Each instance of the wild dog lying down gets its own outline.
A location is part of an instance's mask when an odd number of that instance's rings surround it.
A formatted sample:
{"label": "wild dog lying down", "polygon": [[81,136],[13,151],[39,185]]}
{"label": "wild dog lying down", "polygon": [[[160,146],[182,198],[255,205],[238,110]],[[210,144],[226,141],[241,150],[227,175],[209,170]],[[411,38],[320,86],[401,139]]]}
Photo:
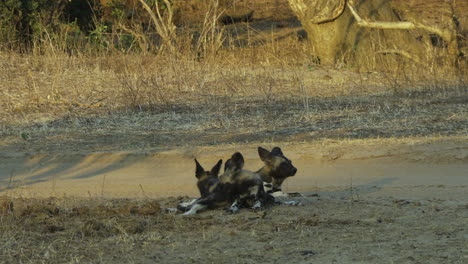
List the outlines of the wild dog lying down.
{"label": "wild dog lying down", "polygon": [[[285,179],[295,175],[297,170],[292,164],[290,160],[283,154],[282,150],[278,147],[273,148],[271,152],[261,147],[258,147],[258,153],[261,159],[265,164],[261,169],[256,172],[262,179],[266,187],[269,188],[268,193],[277,196],[285,196],[281,191],[281,186]],[[215,185],[217,184],[219,169],[222,162],[221,160],[213,167],[211,171],[205,171],[195,158],[196,166],[196,176],[198,180],[197,185],[200,191],[201,197],[190,202],[183,202],[178,205],[177,209],[183,211],[188,211],[195,202],[204,197],[213,190]],[[239,197],[242,196],[242,199],[234,202],[228,211],[235,212],[241,207],[251,207],[258,210],[261,206],[254,198],[248,199],[249,193],[238,193]],[[275,201],[275,203],[291,205],[300,205],[300,203],[295,201],[276,201],[271,197],[265,193],[263,186],[258,188],[260,193],[256,195],[265,201]],[[229,166],[230,161],[228,160],[225,165],[225,172]],[[224,181],[226,181],[226,176],[224,176]]]}
{"label": "wild dog lying down", "polygon": [[257,172],[265,183],[264,185],[267,192],[273,194],[273,196],[285,196],[281,188],[282,184],[286,178],[296,175],[297,170],[292,164],[292,162],[283,154],[282,150],[278,147],[274,147],[271,152],[261,147],[258,147],[258,153],[261,159],[265,165],[259,170]]}
{"label": "wild dog lying down", "polygon": [[182,211],[186,211],[190,207],[199,199],[207,196],[212,193],[218,182],[218,177],[220,169],[222,164],[222,160],[219,160],[217,164],[209,171],[205,171],[204,169],[196,159],[194,159],[196,166],[196,170],[195,175],[197,179],[197,186],[200,193],[200,198],[192,200],[193,201],[179,203],[177,209]]}
{"label": "wild dog lying down", "polygon": [[[243,170],[244,162],[243,156],[238,151],[226,162],[224,174],[219,177],[217,182],[213,183],[208,189],[211,191],[207,194],[185,205],[186,207],[179,205],[179,209],[184,210],[189,209],[183,215],[190,215],[195,214],[199,211],[209,209],[218,208],[222,206],[232,205],[229,210],[234,213],[238,211],[241,204],[245,204],[247,199],[254,201],[252,207],[253,209],[261,208],[263,204],[269,201],[274,201],[273,197],[265,193],[263,187],[263,182],[259,174],[247,170]],[[197,164],[197,172],[198,168],[198,161]]]}
{"label": "wild dog lying down", "polygon": [[[301,205],[301,203],[296,201],[283,201],[275,200],[275,197],[284,196],[288,196],[288,194],[282,192],[281,186],[285,179],[296,174],[297,170],[292,164],[292,163],[282,152],[281,148],[277,147],[273,148],[271,152],[261,147],[258,147],[258,152],[260,159],[264,162],[264,166],[255,173],[260,175],[263,181],[263,192],[267,193],[262,195],[268,197],[266,200],[273,200],[276,204],[293,205]],[[233,204],[230,209],[231,211],[234,206],[248,207],[252,207],[252,206],[248,199],[243,199],[241,204]],[[273,196],[270,198],[267,196]]]}

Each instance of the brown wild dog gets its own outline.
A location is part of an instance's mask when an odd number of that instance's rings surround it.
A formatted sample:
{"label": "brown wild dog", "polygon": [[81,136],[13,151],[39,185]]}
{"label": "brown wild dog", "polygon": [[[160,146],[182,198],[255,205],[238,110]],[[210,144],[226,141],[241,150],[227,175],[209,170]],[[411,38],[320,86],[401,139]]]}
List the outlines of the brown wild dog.
{"label": "brown wild dog", "polygon": [[271,152],[261,147],[258,147],[258,153],[261,159],[265,165],[259,170],[257,172],[265,183],[264,185],[267,192],[275,195],[283,193],[281,187],[286,178],[296,175],[297,170],[292,164],[292,162],[283,154],[282,150],[278,147],[274,147]]}
{"label": "brown wild dog", "polygon": [[[209,171],[205,171],[196,158],[194,160],[196,164],[196,168],[195,175],[197,179],[197,186],[200,193],[200,198],[208,196],[212,192],[216,186],[218,182],[218,177],[220,169],[222,164],[222,160],[219,160],[217,164]],[[179,203],[177,209],[184,211],[189,207],[195,203],[198,199],[191,200],[193,201]]]}
{"label": "brown wild dog", "polygon": [[182,210],[187,210],[183,215],[192,215],[202,210],[218,208],[224,206],[231,205],[228,211],[234,213],[238,211],[241,204],[244,204],[244,200],[248,199],[254,201],[252,207],[253,209],[261,208],[263,203],[267,202],[268,199],[273,197],[265,193],[263,187],[263,182],[259,174],[247,170],[243,170],[244,162],[243,156],[238,151],[232,155],[232,157],[226,162],[224,174],[218,177],[218,181],[211,186],[208,194],[195,200],[195,201],[184,208],[180,204],[178,208]]}
{"label": "brown wild dog", "polygon": [[[258,147],[258,154],[265,165],[255,173],[260,175],[263,181],[263,193],[266,189],[266,194],[260,194],[261,197],[267,197],[262,200],[265,201],[273,201],[277,204],[292,205],[301,205],[301,203],[296,201],[280,201],[275,199],[275,197],[284,196],[288,195],[282,192],[281,186],[285,179],[296,174],[297,170],[292,164],[291,160],[287,158],[279,147],[274,147],[271,152],[261,147]],[[253,202],[245,198],[239,206],[244,207],[252,207],[251,203]]]}
{"label": "brown wild dog", "polygon": [[[240,189],[235,186],[231,188],[231,192],[237,192],[238,199],[234,201],[228,211],[233,213],[239,210],[240,207],[250,207],[254,209],[259,209],[266,204],[273,202],[278,204],[295,205],[299,205],[302,203],[295,201],[275,201],[275,199],[271,194],[278,196],[278,191],[281,195],[281,185],[285,179],[296,174],[297,170],[292,164],[290,160],[286,158],[279,147],[275,147],[271,152],[258,146],[258,152],[260,157],[265,164],[261,169],[257,171],[263,181],[265,186],[271,189],[265,194],[264,186],[258,187],[257,194],[253,195],[251,192],[243,193],[246,188]],[[203,188],[212,190],[217,177],[213,173],[214,168],[219,168],[220,161],[211,171],[212,176],[208,176],[210,172],[205,172],[199,163],[195,160],[197,167],[196,174],[199,181],[197,184],[201,194],[201,198],[207,195]],[[179,203],[178,209],[182,211],[186,211],[190,209],[193,204],[200,198],[187,202]],[[228,160],[225,165],[225,174],[229,169],[231,160]],[[242,179],[246,177],[237,177],[236,186],[241,185]],[[245,173],[243,175],[253,176],[248,173],[254,173],[245,170],[241,170]],[[223,175],[224,181],[226,181],[227,176]],[[205,179],[211,179],[209,182]],[[198,176],[202,174],[206,176]],[[242,162],[243,165],[243,157]]]}
{"label": "brown wild dog", "polygon": [[207,196],[208,194],[212,192],[212,189],[218,180],[218,175],[222,164],[222,160],[219,160],[217,164],[209,171],[205,171],[203,168],[196,159],[194,159],[196,164],[196,170],[195,174],[197,179],[198,179],[197,184],[201,197]]}

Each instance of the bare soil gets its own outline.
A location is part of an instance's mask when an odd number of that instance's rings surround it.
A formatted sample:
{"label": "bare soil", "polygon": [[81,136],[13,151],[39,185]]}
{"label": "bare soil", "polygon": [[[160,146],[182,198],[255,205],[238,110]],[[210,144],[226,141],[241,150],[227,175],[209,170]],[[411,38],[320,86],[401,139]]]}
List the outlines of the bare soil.
{"label": "bare soil", "polygon": [[[205,167],[211,166],[220,158],[227,158],[233,151],[240,150],[245,154],[247,167],[253,170],[262,166],[256,155],[256,144],[182,148],[157,153],[141,152],[62,153],[34,154],[3,153],[0,159],[0,180],[2,188],[0,219],[0,247],[1,263],[280,263],[374,263],[378,262],[427,263],[465,263],[468,259],[468,232],[466,228],[468,217],[468,147],[465,137],[424,139],[327,140],[317,143],[285,143],[281,145],[287,155],[299,169],[298,175],[285,181],[285,192],[300,193],[301,197],[282,198],[302,201],[302,206],[275,206],[256,212],[245,208],[233,216],[222,209],[204,212],[192,217],[185,217],[168,213],[163,209],[197,196],[192,158],[197,157]],[[263,147],[272,147],[278,143],[262,143]]]}
{"label": "bare soil", "polygon": [[299,199],[305,203],[300,207],[278,206],[262,212],[243,211],[233,216],[219,210],[207,212],[191,218],[161,213],[160,206],[172,204],[182,199],[139,200],[117,199],[77,199],[13,200],[15,212],[2,217],[1,249],[2,263],[185,263],[312,263],[374,263],[378,262],[423,263],[465,263],[467,259],[466,232],[467,204],[434,199],[409,200],[396,198],[364,199],[342,199],[318,196]]}
{"label": "bare soil", "polygon": [[[294,198],[305,203],[299,207],[278,206],[259,212],[244,210],[233,216],[221,210],[209,211],[193,217],[186,217],[164,213],[160,207],[170,206],[189,197],[154,199],[103,199],[96,198],[82,199],[60,198],[38,199],[10,199],[14,212],[5,212],[1,218],[1,263],[219,263],[312,263],[374,263],[378,262],[427,263],[467,263],[467,230],[468,204],[466,200],[460,201],[427,198],[423,199],[379,198],[344,198],[331,192],[327,195],[312,194],[308,198]],[[443,186],[432,188],[436,191],[446,192],[451,190]],[[417,188],[410,190],[418,192]]]}

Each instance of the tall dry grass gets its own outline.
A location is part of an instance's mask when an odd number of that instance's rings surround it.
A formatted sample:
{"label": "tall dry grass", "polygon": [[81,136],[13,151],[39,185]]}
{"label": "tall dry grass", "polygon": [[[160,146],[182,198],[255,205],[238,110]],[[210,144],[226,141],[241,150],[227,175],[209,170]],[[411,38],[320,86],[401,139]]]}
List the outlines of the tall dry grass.
{"label": "tall dry grass", "polygon": [[[369,53],[358,67],[341,64],[331,68],[320,67],[310,55],[307,42],[299,41],[296,35],[297,28],[280,27],[260,28],[250,23],[223,26],[218,24],[218,19],[223,10],[216,1],[212,1],[202,23],[198,28],[178,29],[175,36],[164,45],[136,24],[123,25],[122,30],[104,34],[85,39],[72,34],[66,27],[57,32],[44,29],[44,37],[37,39],[30,53],[18,53],[12,50],[3,49],[0,54],[0,129],[6,135],[14,135],[35,126],[48,130],[56,120],[66,121],[73,129],[74,124],[83,124],[82,120],[117,113],[165,112],[187,115],[182,123],[191,118],[198,122],[202,115],[209,120],[209,124],[201,125],[198,129],[210,127],[251,131],[263,127],[274,129],[286,126],[296,126],[326,118],[330,115],[346,115],[353,124],[372,122],[366,119],[351,121],[353,113],[373,109],[385,115],[385,100],[402,102],[407,98],[417,105],[428,99],[466,98],[467,90],[466,68],[452,69],[438,66],[435,60],[434,65],[422,67],[400,57],[396,58],[398,67],[390,66],[386,67],[381,55]],[[162,27],[171,28],[171,20],[155,15]],[[384,65],[384,70],[377,72],[371,65]],[[455,120],[466,119],[466,114],[458,113]],[[124,49],[122,42],[126,39],[133,41]],[[248,116],[256,111],[261,114],[254,117]],[[191,115],[195,111],[200,111],[200,116]]]}

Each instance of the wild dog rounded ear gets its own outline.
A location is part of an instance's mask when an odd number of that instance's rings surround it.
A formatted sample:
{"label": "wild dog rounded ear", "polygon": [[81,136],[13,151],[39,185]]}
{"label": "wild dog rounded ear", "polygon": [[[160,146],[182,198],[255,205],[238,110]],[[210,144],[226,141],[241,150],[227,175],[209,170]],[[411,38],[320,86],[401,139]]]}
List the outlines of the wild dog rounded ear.
{"label": "wild dog rounded ear", "polygon": [[258,153],[261,160],[265,162],[269,162],[271,160],[272,156],[272,154],[267,150],[261,147],[258,147]]}
{"label": "wild dog rounded ear", "polygon": [[241,153],[237,152],[232,155],[231,160],[232,166],[239,170],[243,168],[244,164],[244,159]]}
{"label": "wild dog rounded ear", "polygon": [[194,158],[196,165],[196,170],[195,174],[197,178],[199,178],[205,174],[205,170],[204,169],[199,163],[196,158],[195,160]]}
{"label": "wild dog rounded ear", "polygon": [[231,166],[231,159],[229,159],[225,162],[224,171],[225,173],[227,169],[228,170]]}
{"label": "wild dog rounded ear", "polygon": [[222,159],[220,159],[216,165],[210,170],[212,171],[210,171],[212,176],[216,176],[217,177],[219,173],[222,163]]}
{"label": "wild dog rounded ear", "polygon": [[271,152],[272,155],[284,155],[282,151],[279,147],[274,147]]}

